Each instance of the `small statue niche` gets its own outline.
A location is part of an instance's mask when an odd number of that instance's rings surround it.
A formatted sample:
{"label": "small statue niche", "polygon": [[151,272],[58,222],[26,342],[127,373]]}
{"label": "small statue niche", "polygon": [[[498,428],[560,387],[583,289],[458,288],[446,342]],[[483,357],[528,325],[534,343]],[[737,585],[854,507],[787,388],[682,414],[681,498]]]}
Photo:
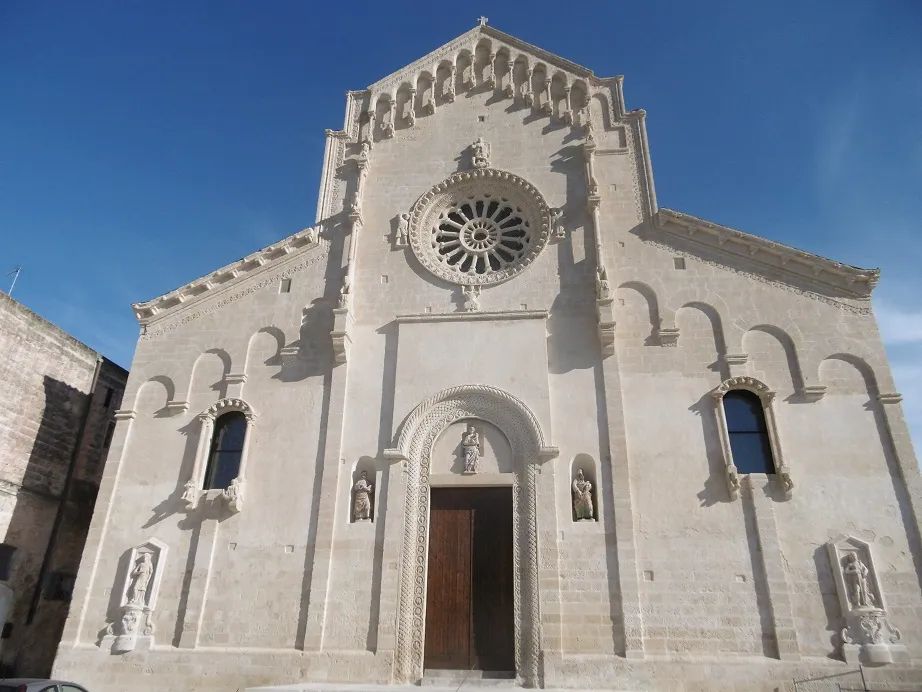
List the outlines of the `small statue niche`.
{"label": "small statue niche", "polygon": [[480,469],[480,459],[483,455],[481,438],[481,434],[473,424],[469,424],[463,434],[461,443],[464,469],[462,473],[466,475],[470,475],[477,474]]}
{"label": "small statue niche", "polygon": [[153,644],[154,625],[153,616],[167,552],[167,546],[156,539],[151,539],[131,550],[119,581],[121,595],[116,620],[108,625],[100,646],[109,649],[114,653],[123,653],[138,649],[149,650]]}
{"label": "small statue niche", "polygon": [[358,477],[355,481],[352,487],[352,523],[369,522],[373,521],[374,501],[374,486],[369,480],[369,474],[368,470],[363,469],[358,472]]}
{"label": "small statue niche", "polygon": [[842,651],[844,658],[848,664],[885,665],[897,661],[904,662],[908,656],[906,647],[900,643],[901,633],[890,621],[869,544],[856,538],[844,536],[827,544],[845,626],[841,631]]}
{"label": "small statue niche", "polygon": [[578,468],[571,485],[574,521],[578,522],[589,521],[596,521],[595,511],[594,494],[596,491],[594,484],[587,476],[582,468]]}

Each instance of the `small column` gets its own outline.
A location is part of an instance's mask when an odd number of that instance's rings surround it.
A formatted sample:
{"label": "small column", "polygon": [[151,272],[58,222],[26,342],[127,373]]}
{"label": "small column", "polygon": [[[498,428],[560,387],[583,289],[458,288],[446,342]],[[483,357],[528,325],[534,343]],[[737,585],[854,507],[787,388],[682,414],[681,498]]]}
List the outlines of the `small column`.
{"label": "small column", "polygon": [[533,68],[528,67],[526,71],[526,79],[522,86],[523,96],[526,105],[530,106],[534,106],[534,95],[532,90]]}
{"label": "small column", "polygon": [[185,484],[182,498],[187,512],[191,512],[197,508],[202,494],[203,476],[212,438],[215,419],[215,415],[209,412],[199,414],[200,427],[199,438],[191,476]]}
{"label": "small column", "polygon": [[490,52],[489,57],[487,76],[484,82],[491,88],[495,88],[496,84],[495,73],[495,66],[496,52]]}
{"label": "small column", "polygon": [[567,124],[572,125],[573,123],[573,118],[571,100],[571,88],[568,84],[565,88],[565,97],[564,95],[565,109],[563,115],[563,119]]}
{"label": "small column", "polygon": [[374,130],[376,119],[373,105],[372,108],[366,112],[368,123],[367,133],[363,140],[363,141],[368,143],[369,149],[372,146],[374,138]]}
{"label": "small column", "polygon": [[446,86],[444,90],[444,95],[449,103],[454,103],[455,95],[456,67],[453,63],[450,68],[450,73],[446,82]]}
{"label": "small column", "polygon": [[393,96],[389,96],[389,107],[386,118],[381,124],[381,129],[385,138],[393,137],[394,133],[394,125],[396,114],[396,100]]}
{"label": "small column", "polygon": [[410,89],[410,95],[406,106],[408,106],[406,116],[409,126],[414,126],[416,122],[415,107],[415,102],[417,94],[417,89],[415,88]]}
{"label": "small column", "polygon": [[507,62],[507,82],[504,91],[505,96],[509,98],[514,97],[514,61],[510,59]]}
{"label": "small column", "polygon": [[551,94],[550,89],[551,81],[551,77],[546,77],[544,81],[543,92],[543,101],[541,108],[546,114],[551,114],[553,109],[551,99]]}

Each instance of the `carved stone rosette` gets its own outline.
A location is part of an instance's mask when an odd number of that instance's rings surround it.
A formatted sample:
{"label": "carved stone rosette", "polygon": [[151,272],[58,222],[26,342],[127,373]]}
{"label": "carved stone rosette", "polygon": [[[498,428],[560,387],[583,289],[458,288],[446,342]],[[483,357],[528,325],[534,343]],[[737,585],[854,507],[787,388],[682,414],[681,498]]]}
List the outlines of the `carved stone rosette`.
{"label": "carved stone rosette", "polygon": [[859,664],[878,666],[908,660],[907,648],[900,644],[901,633],[889,620],[883,594],[869,544],[854,537],[842,536],[837,540],[828,542],[827,546],[845,625],[841,632],[843,658],[851,665]]}
{"label": "carved stone rosette", "polygon": [[166,545],[157,539],[152,539],[132,549],[124,571],[116,580],[121,594],[116,620],[108,624],[105,635],[99,646],[104,649],[108,648],[113,654],[129,652],[135,650],[149,650],[153,645],[154,626],[153,615],[156,604],[168,549]]}

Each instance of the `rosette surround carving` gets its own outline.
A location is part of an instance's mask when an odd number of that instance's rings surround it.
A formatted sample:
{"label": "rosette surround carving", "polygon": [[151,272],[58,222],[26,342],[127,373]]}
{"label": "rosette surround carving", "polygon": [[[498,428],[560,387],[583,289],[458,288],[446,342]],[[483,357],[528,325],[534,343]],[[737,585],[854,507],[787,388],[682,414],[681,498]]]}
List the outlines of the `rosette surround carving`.
{"label": "rosette surround carving", "polygon": [[491,168],[481,168],[454,174],[422,195],[410,211],[409,244],[420,263],[435,276],[459,285],[489,285],[503,282],[522,272],[540,253],[548,241],[551,222],[550,209],[535,186],[515,174]]}

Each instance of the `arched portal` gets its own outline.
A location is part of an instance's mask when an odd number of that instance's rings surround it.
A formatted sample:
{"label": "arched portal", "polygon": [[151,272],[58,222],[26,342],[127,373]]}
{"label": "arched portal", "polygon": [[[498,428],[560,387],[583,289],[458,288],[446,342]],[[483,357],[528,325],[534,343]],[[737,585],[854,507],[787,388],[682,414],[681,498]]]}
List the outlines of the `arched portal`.
{"label": "arched portal", "polygon": [[480,419],[497,426],[508,439],[514,456],[513,510],[513,565],[516,673],[525,685],[537,686],[540,649],[540,626],[536,510],[536,483],[537,463],[557,455],[556,448],[546,446],[542,430],[534,414],[522,401],[502,390],[484,385],[465,385],[444,390],[424,401],[412,411],[403,424],[396,449],[387,450],[386,456],[404,460],[406,467],[406,499],[394,669],[394,683],[414,683],[422,678],[425,635],[430,486],[429,481],[430,455],[433,445],[443,430],[454,422],[467,418]]}

